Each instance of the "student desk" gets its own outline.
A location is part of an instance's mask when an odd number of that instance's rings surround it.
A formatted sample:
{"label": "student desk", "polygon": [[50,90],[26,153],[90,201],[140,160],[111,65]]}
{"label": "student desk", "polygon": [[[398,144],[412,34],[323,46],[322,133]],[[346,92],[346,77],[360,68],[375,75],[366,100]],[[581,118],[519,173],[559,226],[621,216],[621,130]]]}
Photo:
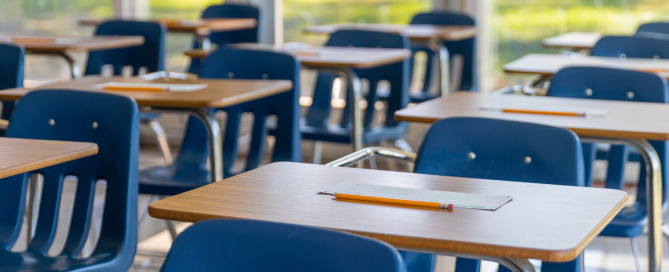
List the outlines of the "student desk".
{"label": "student desk", "polygon": [[[192,33],[197,36],[203,49],[209,50],[211,43],[209,39],[209,35],[214,32],[230,31],[252,29],[257,26],[257,20],[252,18],[222,18],[218,19],[204,19],[190,20],[168,19],[163,19],[157,20],[164,24],[169,32],[184,33]],[[86,19],[78,21],[80,26],[96,26],[105,21],[104,20],[96,19]]]}
{"label": "student desk", "polygon": [[669,80],[669,60],[655,59],[628,58],[623,60],[616,57],[599,57],[579,55],[532,54],[528,54],[503,66],[503,70],[507,73],[530,74],[540,75],[539,79],[535,81],[535,84],[547,80],[554,74],[563,68],[573,66],[588,66],[627,69],[652,72],[656,72]]}
{"label": "student desk", "polygon": [[[533,96],[507,95],[496,95],[467,92],[458,92],[445,97],[438,98],[395,112],[395,118],[400,121],[431,123],[444,118],[460,116],[491,118],[543,124],[566,128],[571,130],[581,137],[583,142],[604,142],[630,145],[637,149],[646,163],[648,174],[647,185],[648,195],[649,233],[649,271],[659,272],[662,254],[662,232],[661,227],[663,218],[662,195],[662,181],[660,163],[657,153],[647,140],[657,140],[664,141],[669,140],[669,122],[650,117],[662,117],[669,116],[669,105],[656,103],[648,103],[564,98]],[[509,108],[528,106],[543,108],[573,107],[591,109],[608,109],[609,113],[604,116],[573,117],[530,114],[504,113],[500,111],[482,110],[478,108],[492,102],[498,105],[513,105]]]}
{"label": "student desk", "polygon": [[[363,126],[362,111],[359,106],[362,99],[362,88],[360,79],[352,69],[362,69],[371,68],[398,62],[411,57],[411,50],[405,49],[367,48],[345,47],[309,47],[309,48],[290,50],[306,69],[311,69],[323,71],[333,71],[342,74],[347,80],[351,87],[353,99],[353,105],[351,108],[353,119],[353,127],[351,136],[354,152],[363,148]],[[287,52],[267,45],[255,44],[239,44],[233,46],[244,48],[254,48],[264,50],[275,50],[281,52]],[[199,49],[186,51],[185,54],[194,58],[205,58],[209,52]]]}
{"label": "student desk", "polygon": [[586,51],[591,49],[598,42],[602,35],[598,33],[572,32],[564,34],[554,37],[543,39],[541,43],[543,47],[552,48],[570,48],[574,51]]}
{"label": "student desk", "polygon": [[[400,34],[408,38],[412,41],[421,42],[426,42],[429,47],[433,50],[440,61],[439,69],[440,83],[440,88],[442,95],[454,90],[457,83],[453,84],[449,83],[449,58],[448,49],[439,41],[457,41],[474,38],[478,31],[475,26],[456,26],[422,25],[418,24],[412,25],[372,24],[360,23],[342,23],[338,24],[324,25],[307,27],[302,30],[306,33],[317,34],[331,34],[339,30],[347,30],[345,29],[376,31]],[[455,70],[459,76],[462,71],[462,63],[454,63]],[[453,80],[457,80],[455,76]]]}
{"label": "student desk", "polygon": [[[208,86],[201,90],[190,92],[170,92],[166,93],[154,92],[126,91],[117,91],[111,92],[121,95],[125,95],[135,99],[141,110],[146,111],[190,113],[200,119],[206,127],[209,134],[211,181],[218,181],[223,179],[222,161],[222,135],[219,125],[210,109],[230,106],[266,97],[287,91],[292,88],[292,82],[285,80],[224,80],[214,79],[182,80],[166,79],[146,80],[139,77],[110,77],[88,76],[77,80],[58,82],[41,86],[37,89],[68,89],[92,91],[103,91],[90,86],[107,82],[169,83],[174,84],[184,83],[193,84],[207,84]],[[0,100],[18,100],[30,90],[23,88],[17,88],[0,91]]]}
{"label": "student desk", "polygon": [[28,172],[62,163],[93,155],[97,154],[98,148],[96,144],[92,143],[40,140],[1,137],[0,142],[0,178],[4,178]]}
{"label": "student desk", "polygon": [[72,78],[78,78],[80,74],[79,66],[71,55],[72,52],[85,51],[93,51],[114,49],[138,46],[144,44],[144,38],[141,36],[105,36],[83,37],[59,37],[37,36],[23,36],[19,35],[15,36],[4,34],[0,34],[0,42],[13,43],[13,44],[22,45],[28,54],[43,54],[56,55],[65,59],[70,67]]}
{"label": "student desk", "polygon": [[[573,261],[622,208],[628,198],[626,192],[615,190],[451,177],[295,163],[275,163],[175,196],[149,204],[149,215],[157,218],[193,222],[214,218],[247,219],[296,224],[355,233],[384,241],[402,250],[489,260],[497,262],[516,271],[535,271],[528,258],[557,262]],[[514,196],[513,200],[495,211],[458,208],[450,210],[335,199],[331,196],[317,193],[343,181],[423,189],[431,189],[457,192]],[[581,207],[589,207],[584,212]]]}

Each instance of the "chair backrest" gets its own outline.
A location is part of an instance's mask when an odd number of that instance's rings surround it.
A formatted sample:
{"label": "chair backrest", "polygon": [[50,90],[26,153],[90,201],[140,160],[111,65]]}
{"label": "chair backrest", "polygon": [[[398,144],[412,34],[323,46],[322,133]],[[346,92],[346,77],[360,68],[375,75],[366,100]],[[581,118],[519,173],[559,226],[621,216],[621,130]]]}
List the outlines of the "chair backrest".
{"label": "chair backrest", "polygon": [[[399,62],[369,69],[355,69],[354,71],[360,78],[369,80],[369,91],[365,96],[368,105],[364,114],[364,129],[369,130],[372,126],[375,115],[375,109],[374,104],[381,99],[377,91],[380,81],[387,81],[390,85],[389,93],[384,99],[388,104],[387,113],[388,117],[383,125],[389,127],[406,126],[403,122],[398,122],[392,117],[394,112],[406,107],[409,101],[408,94],[411,73],[410,71],[409,58]],[[410,45],[408,39],[398,34],[358,30],[339,30],[331,35],[325,46],[353,47],[410,49]],[[332,87],[337,74],[321,72],[318,77],[314,91],[312,104],[308,109],[305,117],[307,126],[319,128],[326,128],[331,111]],[[347,94],[347,102],[340,123],[341,127],[347,128],[350,121],[350,114],[351,97]]]}
{"label": "chair backrest", "polygon": [[[22,87],[24,78],[24,65],[25,51],[23,47],[11,44],[0,43],[0,76],[0,90],[12,88]],[[13,110],[15,102],[13,101],[2,101],[2,111],[0,118],[7,120],[9,119]],[[0,136],[4,135],[4,131],[0,132]]]}
{"label": "chair backrest", "polygon": [[574,133],[566,129],[536,124],[502,120],[468,117],[446,118],[434,123],[427,133],[419,150],[414,171],[416,173],[474,178],[579,186],[583,186],[583,157],[579,139]]}
{"label": "chair backrest", "polygon": [[[462,75],[461,83],[457,90],[475,90],[477,77],[476,68],[475,38],[465,40],[452,42],[443,42],[448,51],[451,58],[455,55],[462,55],[464,61]],[[424,13],[418,14],[414,16],[410,23],[411,24],[449,25],[466,26],[475,26],[475,20],[470,16],[463,14],[444,11],[435,11],[437,12]]]}
{"label": "chair backrest", "polygon": [[24,73],[24,63],[25,51],[23,47],[11,44],[6,44],[0,43],[0,76],[0,90],[19,87],[23,87]]}
{"label": "chair backrest", "polygon": [[99,25],[94,35],[111,35],[144,36],[144,44],[139,46],[90,52],[86,69],[85,75],[96,75],[101,73],[104,65],[113,65],[114,75],[121,75],[124,67],[130,65],[133,69],[133,75],[138,75],[141,68],[146,66],[147,72],[154,72],[164,70],[165,45],[166,30],[165,26],[157,22],[150,22],[128,21],[114,20],[116,21],[107,21]]}
{"label": "chair backrest", "polygon": [[399,272],[406,271],[402,259],[396,250],[384,242],[357,235],[336,231],[289,224],[244,220],[219,220],[199,221],[180,234],[174,242],[162,267],[161,272],[192,271],[215,271],[244,272],[275,271],[279,272],[306,271],[339,272],[368,272],[372,271]]}
{"label": "chair backrest", "polygon": [[[91,224],[96,184],[102,180],[106,181],[105,202],[99,239],[91,258],[109,258],[118,266],[109,265],[109,270],[120,271],[129,267],[133,260],[137,242],[138,152],[138,109],[134,100],[124,96],[95,92],[60,90],[42,90],[28,93],[18,102],[5,137],[51,140],[90,142],[96,143],[99,149],[98,154],[92,156],[34,171],[43,175],[43,186],[35,235],[27,250],[44,256],[53,243],[57,228],[64,178],[71,175],[77,178],[75,198],[68,235],[61,256],[77,259],[86,241]],[[8,251],[19,236],[23,219],[29,173],[14,176],[0,181],[0,235],[0,245]]]}
{"label": "chair backrest", "polygon": [[610,57],[633,58],[658,58],[662,59],[669,58],[669,39],[665,39],[661,38],[644,36],[605,36],[600,39],[591,50],[591,56]]}
{"label": "chair backrest", "polygon": [[[294,88],[287,92],[229,107],[220,109],[227,113],[227,119],[223,144],[224,174],[227,178],[237,173],[231,173],[231,168],[237,157],[242,113],[249,112],[254,115],[250,146],[245,169],[250,170],[258,167],[268,146],[264,145],[269,131],[275,138],[274,148],[272,152],[272,161],[301,161],[301,135],[299,131],[299,125],[300,107],[298,103],[300,86],[299,81],[300,64],[294,56],[289,53],[225,47],[211,53],[203,64],[200,78],[291,80]],[[177,165],[190,165],[197,164],[205,168],[208,153],[207,134],[204,125],[197,119],[192,116],[189,120],[180,153],[175,161]],[[276,124],[268,131],[268,116],[276,116]]]}
{"label": "chair backrest", "polygon": [[639,35],[639,34],[643,35],[643,33],[652,33],[669,34],[669,22],[655,22],[651,23],[641,24],[637,30],[635,35]]}
{"label": "chair backrest", "polygon": [[[642,102],[663,103],[669,103],[669,88],[666,79],[655,74],[630,70],[598,67],[568,67],[559,71],[552,77],[550,86],[547,92],[547,96],[578,98]],[[669,151],[666,141],[650,141],[651,145],[655,148],[661,160],[663,181],[667,182],[666,175],[667,166],[665,162]],[[637,191],[637,201],[646,202],[645,182],[639,182],[639,187]],[[667,187],[663,186],[663,195],[667,195]],[[642,178],[646,176],[642,172]]]}
{"label": "chair backrest", "polygon": [[[231,4],[223,4],[219,5],[214,5],[210,6],[203,12],[202,17],[204,19],[229,18],[252,18],[258,21],[257,27],[251,29],[231,31],[215,32],[210,35],[209,38],[212,43],[222,47],[228,44],[241,43],[257,43],[259,38],[258,27],[260,24],[260,13],[258,8],[249,5]],[[188,72],[196,74],[199,72],[201,61],[200,59],[195,58],[191,60]],[[196,38],[193,43],[193,48],[201,48],[201,44]]]}

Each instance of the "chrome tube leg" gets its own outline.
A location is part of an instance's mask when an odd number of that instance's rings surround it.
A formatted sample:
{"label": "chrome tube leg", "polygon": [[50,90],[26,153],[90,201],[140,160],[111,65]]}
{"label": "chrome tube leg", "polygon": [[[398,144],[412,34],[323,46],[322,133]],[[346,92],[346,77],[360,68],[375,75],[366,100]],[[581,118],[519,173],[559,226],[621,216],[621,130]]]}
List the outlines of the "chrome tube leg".
{"label": "chrome tube leg", "polygon": [[29,192],[28,190],[29,197],[27,205],[28,205],[27,210],[27,215],[26,213],[27,218],[26,235],[26,245],[30,245],[34,231],[34,225],[35,221],[34,214],[34,210],[36,194],[37,188],[36,190],[37,182],[36,177],[33,173],[29,178]]}
{"label": "chrome tube leg", "polygon": [[314,164],[321,164],[322,152],[322,142],[320,141],[314,141],[313,143],[312,162]]}
{"label": "chrome tube leg", "polygon": [[647,178],[646,182],[648,191],[647,195],[648,225],[648,231],[649,247],[648,251],[649,269],[650,272],[661,272],[662,250],[662,223],[663,219],[662,200],[662,178],[660,160],[656,151],[648,141],[643,139],[598,138],[582,137],[582,141],[602,142],[606,142],[614,144],[625,144],[633,147],[638,150],[643,159],[646,164]]}
{"label": "chrome tube leg", "polygon": [[499,263],[502,266],[509,268],[513,272],[536,272],[536,269],[532,263],[528,259],[516,258],[509,258],[490,256],[473,254],[450,252],[435,251],[425,250],[421,250],[402,248],[397,249],[401,250],[438,255],[458,257],[471,259],[484,260],[495,262]]}
{"label": "chrome tube leg", "polygon": [[439,90],[443,98],[450,92],[452,88],[457,88],[454,86],[452,87],[450,81],[450,67],[449,63],[450,56],[448,51],[441,41],[441,40],[435,37],[428,42],[428,47],[433,50],[436,55],[439,62],[438,68],[439,70],[439,77],[440,81]]}
{"label": "chrome tube leg", "polygon": [[81,73],[80,69],[77,63],[74,59],[69,53],[65,52],[60,52],[62,53],[58,53],[58,55],[64,58],[67,62],[70,67],[71,71],[71,75],[73,79],[77,79],[80,77]]}
{"label": "chrome tube leg", "polygon": [[641,272],[641,267],[639,258],[639,254],[637,245],[634,237],[631,237],[630,240],[634,256],[635,260],[635,264],[636,266],[637,272]]}
{"label": "chrome tube leg", "polygon": [[353,70],[349,68],[344,68],[340,71],[344,73],[352,92],[351,94],[352,98],[351,100],[353,104],[350,108],[352,112],[353,120],[353,128],[351,132],[351,137],[353,145],[353,152],[357,151],[363,148],[363,133],[362,110],[360,107],[360,102],[362,99],[362,86],[361,81],[357,74]]}
{"label": "chrome tube leg", "polygon": [[155,135],[159,148],[163,155],[166,164],[170,166],[173,162],[173,159],[169,149],[169,145],[167,139],[166,134],[163,128],[157,121],[152,120],[145,123],[151,128]]}
{"label": "chrome tube leg", "polygon": [[206,128],[209,135],[210,160],[210,168],[211,182],[219,181],[223,179],[223,170],[222,147],[222,135],[220,126],[209,109],[205,108],[199,108],[197,109],[193,109],[189,112],[202,121]]}
{"label": "chrome tube leg", "polygon": [[201,47],[201,49],[205,51],[209,51],[211,47],[211,41],[208,35],[198,35],[198,39],[200,43]]}

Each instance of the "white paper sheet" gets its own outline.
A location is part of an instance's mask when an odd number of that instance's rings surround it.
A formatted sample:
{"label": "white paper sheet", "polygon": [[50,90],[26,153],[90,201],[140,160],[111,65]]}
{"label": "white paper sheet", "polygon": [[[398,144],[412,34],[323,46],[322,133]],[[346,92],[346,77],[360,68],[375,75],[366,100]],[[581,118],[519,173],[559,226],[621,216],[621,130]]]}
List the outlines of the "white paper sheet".
{"label": "white paper sheet", "polygon": [[496,210],[513,199],[509,196],[472,194],[443,191],[397,187],[377,185],[352,183],[353,182],[342,182],[321,192],[322,193],[333,195],[336,193],[375,197],[397,199],[441,203],[443,207],[452,204],[456,208],[465,208],[487,210]]}
{"label": "white paper sheet", "polygon": [[606,115],[610,111],[609,109],[593,108],[572,107],[566,106],[552,107],[548,107],[544,105],[538,106],[528,105],[525,103],[501,103],[492,102],[478,107],[482,110],[495,110],[500,111],[503,109],[526,110],[544,111],[561,112],[572,112],[585,113],[585,117],[590,116],[602,117]]}
{"label": "white paper sheet", "polygon": [[149,83],[144,83],[122,82],[107,82],[102,84],[92,85],[92,87],[102,89],[107,86],[122,87],[148,87],[165,88],[169,88],[171,92],[190,92],[200,90],[205,88],[209,85],[205,84],[171,84]]}

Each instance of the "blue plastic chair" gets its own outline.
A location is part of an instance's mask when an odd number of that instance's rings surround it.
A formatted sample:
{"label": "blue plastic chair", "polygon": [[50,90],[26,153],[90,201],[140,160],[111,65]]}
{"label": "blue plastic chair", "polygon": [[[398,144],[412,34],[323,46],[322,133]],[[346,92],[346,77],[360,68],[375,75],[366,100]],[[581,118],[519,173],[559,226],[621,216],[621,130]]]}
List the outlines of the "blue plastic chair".
{"label": "blue plastic chair", "polygon": [[[300,65],[294,56],[287,53],[244,49],[237,49],[226,47],[212,53],[206,60],[202,67],[200,78],[268,79],[280,79],[293,81],[293,89],[287,92],[230,107],[210,110],[227,112],[227,118],[223,146],[224,174],[226,178],[236,174],[231,168],[237,157],[237,150],[241,118],[242,113],[249,112],[254,113],[254,120],[249,151],[244,171],[257,168],[261,162],[264,153],[268,148],[265,144],[265,139],[270,130],[275,139],[271,161],[301,161],[301,139],[299,131],[299,77]],[[180,152],[173,165],[148,169],[140,173],[140,193],[156,195],[174,195],[211,183],[209,171],[206,167],[208,152],[208,135],[204,126],[196,117],[190,117]],[[276,115],[276,123],[268,127],[268,118]]]}
{"label": "blue plastic chair", "polygon": [[646,35],[646,33],[654,33],[665,34],[669,34],[669,22],[655,22],[651,23],[641,24],[637,30],[635,35]]}
{"label": "blue plastic chair", "polygon": [[665,39],[645,36],[605,36],[600,39],[591,50],[591,56],[608,57],[633,58],[657,58],[664,59],[669,58],[669,39]]}
{"label": "blue plastic chair", "polygon": [[[258,8],[246,5],[230,4],[223,4],[210,6],[203,12],[202,17],[204,19],[229,18],[250,18],[255,19],[259,23],[256,25],[260,25],[260,13]],[[220,48],[228,44],[241,43],[258,43],[258,26],[252,29],[220,32],[214,32],[209,35],[209,38],[212,44],[216,44]],[[189,73],[198,74],[201,64],[201,60],[197,58],[192,58],[188,71]],[[200,43],[196,38],[193,44],[193,49],[198,49],[202,47]]]}
{"label": "blue plastic chair", "polygon": [[[150,73],[164,70],[166,27],[157,22],[124,21],[118,20],[113,21],[107,21],[99,25],[94,35],[113,35],[144,36],[144,44],[140,46],[90,52],[87,64],[85,75],[98,75],[102,73],[103,66],[108,65],[113,65],[113,75],[122,75],[124,66],[132,66],[132,75],[138,76],[141,68],[145,67],[147,73]],[[172,158],[163,128],[155,120],[161,115],[157,113],[140,113],[140,119],[141,123],[146,125],[155,133],[158,145],[163,154],[167,163],[172,163]]]}
{"label": "blue plastic chair", "polygon": [[[408,91],[410,80],[410,68],[409,59],[400,62],[369,69],[355,69],[354,71],[360,78],[369,80],[369,92],[364,96],[368,106],[364,111],[363,136],[363,143],[370,143],[402,139],[406,133],[408,127],[405,122],[398,122],[392,117],[395,111],[405,108],[409,102]],[[347,102],[341,120],[338,124],[328,124],[331,112],[332,86],[337,74],[321,72],[318,77],[314,92],[312,105],[308,108],[301,131],[304,139],[342,143],[351,143],[350,128],[352,122],[350,114],[351,96],[347,95]],[[341,30],[332,34],[326,46],[342,46],[394,48],[410,49],[408,39],[400,35],[380,32],[356,30]],[[372,127],[376,114],[374,104],[381,99],[387,102],[387,117],[384,124],[376,127]],[[384,80],[390,82],[390,91],[377,89],[379,82]]]}
{"label": "blue plastic chair", "polygon": [[[573,67],[563,69],[553,76],[548,92],[549,96],[569,97],[587,99],[598,99],[641,102],[669,103],[669,88],[665,79],[655,74],[627,70],[593,67]],[[604,236],[625,237],[634,238],[645,233],[648,217],[646,207],[647,200],[645,162],[641,160],[641,169],[639,177],[636,200],[633,206],[624,208],[609,224],[600,234]],[[622,189],[624,166],[628,160],[629,147],[613,145],[608,156],[609,164],[606,183],[606,188]],[[663,205],[666,205],[667,185],[666,173],[669,169],[666,162],[668,149],[666,141],[650,141],[651,145],[655,148],[660,158],[662,169],[663,186],[662,197]],[[583,144],[586,167],[590,168],[595,158],[595,150],[592,144]],[[585,179],[591,179],[589,168]],[[631,245],[635,245],[634,240]]]}
{"label": "blue plastic chair", "polygon": [[[29,174],[22,174],[0,180],[0,232],[0,271],[127,271],[133,262],[137,241],[137,211],[138,139],[138,109],[134,100],[123,96],[94,92],[58,90],[31,91],[18,102],[5,137],[51,140],[90,142],[98,144],[99,151],[96,155],[34,171],[43,175],[43,187],[38,219],[34,237],[24,252],[10,252],[11,248],[19,236],[23,220]],[[63,180],[67,176],[76,176],[77,187],[68,235],[63,251],[56,256],[48,256],[47,252],[53,243],[56,232]],[[91,256],[86,258],[79,258],[88,236],[91,224],[95,185],[100,180],[106,181],[105,202],[101,230],[97,244]],[[52,126],[50,120],[55,122]]]}
{"label": "blue plastic chair", "polygon": [[[0,76],[0,90],[21,87],[23,86],[24,74],[24,63],[25,51],[23,47],[11,44],[4,44],[0,43]],[[16,101],[2,101],[2,108],[1,119],[5,120],[9,120],[13,111]],[[0,131],[0,136],[4,135],[4,131]]]}
{"label": "blue plastic chair", "polygon": [[[528,123],[468,117],[458,117],[445,119],[435,122],[427,133],[417,155],[414,173],[513,181],[562,185],[583,186],[583,158],[579,139],[573,132],[560,128]],[[582,272],[582,254],[576,260],[564,263],[543,263],[542,272],[573,271]],[[462,258],[456,260],[456,271],[479,271],[481,261]],[[423,265],[420,269],[412,269],[411,263],[405,259],[409,272],[432,271],[432,259],[426,257],[422,259]],[[416,255],[433,256],[428,254],[410,253]],[[499,271],[508,271],[503,266]]]}
{"label": "blue plastic chair", "polygon": [[[453,59],[453,55],[461,55],[464,61],[461,81],[459,86],[455,90],[467,90],[476,91],[477,72],[476,71],[475,48],[476,40],[473,38],[465,40],[453,42],[443,42],[444,46],[448,49],[450,58]],[[433,12],[418,14],[414,16],[410,23],[415,24],[443,25],[452,26],[475,26],[475,20],[471,17],[463,14],[444,11]],[[432,87],[431,85],[433,73],[432,69],[435,58],[435,53],[423,43],[412,43],[412,49],[413,53],[423,51],[427,53],[427,62],[425,78],[421,79],[424,83],[422,92],[410,94],[412,102],[419,103],[440,96],[440,94],[430,94],[429,91]],[[413,58],[410,63],[414,64]]]}
{"label": "blue plastic chair", "polygon": [[218,220],[199,221],[180,234],[173,244],[160,272],[213,271],[244,272],[277,271],[282,272],[316,271],[329,272],[402,272],[407,271],[397,251],[391,246],[383,242],[362,236],[336,231],[289,224],[246,220]]}

